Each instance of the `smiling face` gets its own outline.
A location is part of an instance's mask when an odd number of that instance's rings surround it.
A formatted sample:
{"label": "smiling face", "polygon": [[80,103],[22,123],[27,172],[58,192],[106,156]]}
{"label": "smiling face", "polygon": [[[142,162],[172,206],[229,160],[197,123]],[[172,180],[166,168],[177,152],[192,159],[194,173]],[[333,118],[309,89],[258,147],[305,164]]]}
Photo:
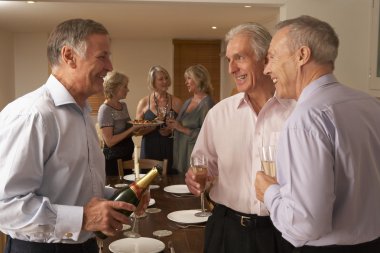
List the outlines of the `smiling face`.
{"label": "smiling face", "polygon": [[259,82],[259,81],[263,79],[264,60],[260,61],[257,61],[253,50],[250,43],[250,39],[247,35],[241,34],[231,39],[228,43],[226,50],[226,57],[229,63],[229,72],[234,79],[238,92],[249,92],[255,89]]}
{"label": "smiling face", "polygon": [[76,81],[79,85],[78,86],[79,92],[86,97],[88,97],[92,95],[103,91],[103,79],[110,70],[111,72],[113,68],[110,59],[110,40],[107,35],[99,34],[94,34],[87,37],[87,48],[84,56],[80,56],[79,54],[76,54],[76,59],[75,63],[76,69],[75,73]]}
{"label": "smiling face", "polygon": [[297,54],[290,51],[288,44],[288,37],[287,39],[288,29],[286,28],[282,28],[275,34],[270,44],[270,47],[268,51],[267,64],[264,70],[265,74],[270,76],[274,83],[276,88],[276,95],[280,98],[291,98],[295,99],[297,96],[296,90],[297,84],[297,79],[299,72],[298,64],[296,60]]}
{"label": "smiling face", "polygon": [[165,73],[161,71],[157,71],[155,74],[154,81],[153,85],[156,91],[159,92],[165,92],[168,90],[169,84],[169,78]]}

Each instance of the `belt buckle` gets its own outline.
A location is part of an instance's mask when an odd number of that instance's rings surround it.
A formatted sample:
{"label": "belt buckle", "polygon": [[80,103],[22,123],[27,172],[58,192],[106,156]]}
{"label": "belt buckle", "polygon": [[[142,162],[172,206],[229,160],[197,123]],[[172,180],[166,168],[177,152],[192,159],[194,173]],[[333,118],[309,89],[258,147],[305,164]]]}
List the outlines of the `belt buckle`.
{"label": "belt buckle", "polygon": [[250,217],[246,216],[244,216],[242,215],[240,220],[240,224],[245,227],[247,227],[247,222],[251,221],[250,220]]}

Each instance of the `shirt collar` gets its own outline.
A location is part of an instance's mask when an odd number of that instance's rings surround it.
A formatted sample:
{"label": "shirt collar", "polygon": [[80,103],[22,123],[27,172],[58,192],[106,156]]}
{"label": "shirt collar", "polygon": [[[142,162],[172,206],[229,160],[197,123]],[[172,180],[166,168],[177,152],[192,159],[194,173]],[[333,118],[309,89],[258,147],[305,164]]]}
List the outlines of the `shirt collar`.
{"label": "shirt collar", "polygon": [[235,101],[235,108],[237,108],[237,109],[244,105],[249,104],[249,100],[248,95],[244,92],[240,92],[233,96],[236,98]]}
{"label": "shirt collar", "polygon": [[314,91],[323,86],[338,82],[334,75],[331,73],[329,74],[324,75],[313,81],[303,89],[299,98],[298,101],[300,103],[308,99],[314,92]]}
{"label": "shirt collar", "polygon": [[292,99],[278,98],[277,96],[277,92],[275,92],[274,96],[269,100],[273,100],[272,99],[278,102],[282,107],[287,108],[294,106],[296,104],[296,100]]}
{"label": "shirt collar", "polygon": [[[62,83],[61,84],[57,78],[53,75],[50,75],[45,85],[49,91],[54,102],[55,106],[60,106],[69,104],[73,104],[80,108],[81,108],[76,102],[75,100],[69,92]],[[86,102],[86,106],[85,104],[84,110],[89,112],[91,111],[91,107],[89,105],[87,101]]]}
{"label": "shirt collar", "polygon": [[[277,102],[278,103],[285,108],[288,108],[294,106],[296,102],[294,99],[286,99],[278,98],[275,91],[275,93],[274,96],[269,99],[266,104],[275,103]],[[237,97],[236,102],[236,108],[239,108],[243,106],[244,105],[249,105],[250,103],[248,95],[244,92],[242,92],[235,95]]]}

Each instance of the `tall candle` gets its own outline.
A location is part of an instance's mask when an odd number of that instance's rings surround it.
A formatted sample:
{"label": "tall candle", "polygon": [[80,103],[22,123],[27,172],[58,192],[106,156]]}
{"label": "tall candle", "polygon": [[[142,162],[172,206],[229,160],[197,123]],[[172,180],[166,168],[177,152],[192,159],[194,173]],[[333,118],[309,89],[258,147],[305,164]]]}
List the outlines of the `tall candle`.
{"label": "tall candle", "polygon": [[138,150],[136,145],[134,148],[134,167],[135,175],[136,179],[139,179],[140,177],[139,165],[138,158]]}

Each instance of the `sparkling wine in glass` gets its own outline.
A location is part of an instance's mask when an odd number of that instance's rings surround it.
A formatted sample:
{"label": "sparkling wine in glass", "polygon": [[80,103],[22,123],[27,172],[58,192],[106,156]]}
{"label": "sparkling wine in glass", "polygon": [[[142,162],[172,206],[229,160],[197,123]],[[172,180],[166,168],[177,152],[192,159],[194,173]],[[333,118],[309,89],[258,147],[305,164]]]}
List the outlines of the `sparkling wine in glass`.
{"label": "sparkling wine in glass", "polygon": [[166,116],[167,110],[167,108],[162,106],[159,106],[157,109],[157,118],[160,120],[164,120]]}
{"label": "sparkling wine in glass", "polygon": [[190,159],[190,163],[192,171],[195,175],[195,180],[200,184],[201,192],[201,212],[196,213],[195,216],[200,217],[207,217],[211,215],[212,214],[205,209],[204,196],[206,185],[208,172],[207,174],[207,166],[208,168],[207,162],[207,158],[203,155],[199,155],[197,156],[192,156]]}
{"label": "sparkling wine in glass", "polygon": [[276,165],[275,163],[276,147],[271,145],[269,146],[264,146],[259,148],[259,152],[261,161],[262,169],[265,173],[266,174],[272,177],[276,177]]}
{"label": "sparkling wine in glass", "polygon": [[[170,110],[168,113],[168,119],[175,120],[175,112],[174,110]],[[174,129],[171,130],[171,136],[170,134],[169,138],[174,138]]]}

